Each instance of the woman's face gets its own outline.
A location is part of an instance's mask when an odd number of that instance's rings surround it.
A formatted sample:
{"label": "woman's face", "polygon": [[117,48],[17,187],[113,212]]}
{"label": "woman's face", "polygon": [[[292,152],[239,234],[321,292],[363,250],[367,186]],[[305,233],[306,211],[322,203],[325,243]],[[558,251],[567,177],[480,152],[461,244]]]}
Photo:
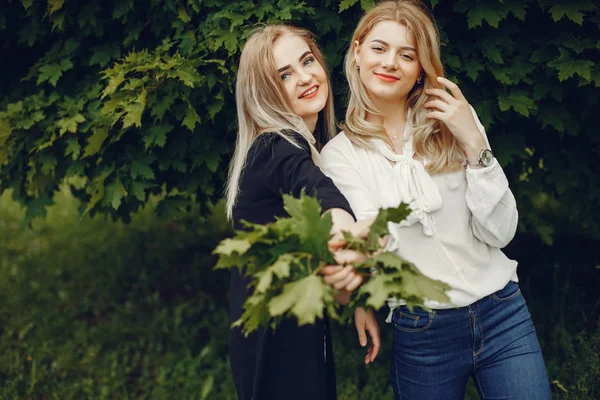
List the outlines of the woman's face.
{"label": "woman's face", "polygon": [[273,48],[273,53],[279,76],[282,80],[293,111],[314,128],[319,112],[325,107],[329,92],[329,83],[323,66],[318,62],[303,38],[293,34],[284,34],[275,41]]}
{"label": "woman's face", "polygon": [[419,77],[422,69],[417,57],[416,46],[413,36],[406,26],[394,21],[382,21],[375,25],[367,35],[362,43],[354,42],[354,55],[356,63],[360,66],[359,73],[360,78],[372,100],[383,100],[390,101],[405,100]]}

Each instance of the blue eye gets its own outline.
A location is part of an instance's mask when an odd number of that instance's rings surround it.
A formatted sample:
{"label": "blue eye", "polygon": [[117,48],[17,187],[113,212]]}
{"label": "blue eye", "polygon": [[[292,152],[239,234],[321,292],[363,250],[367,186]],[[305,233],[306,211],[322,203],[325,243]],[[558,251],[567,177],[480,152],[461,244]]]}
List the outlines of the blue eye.
{"label": "blue eye", "polygon": [[284,82],[291,74],[289,73],[285,73],[281,75],[281,78]]}
{"label": "blue eye", "polygon": [[313,63],[316,60],[312,57],[308,57],[303,63],[304,66],[307,66]]}

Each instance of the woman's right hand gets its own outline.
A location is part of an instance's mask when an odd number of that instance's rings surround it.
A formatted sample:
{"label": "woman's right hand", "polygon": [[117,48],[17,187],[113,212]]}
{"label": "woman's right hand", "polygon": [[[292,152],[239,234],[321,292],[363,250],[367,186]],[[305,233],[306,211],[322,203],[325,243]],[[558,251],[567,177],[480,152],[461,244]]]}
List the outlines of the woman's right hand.
{"label": "woman's right hand", "polygon": [[355,271],[353,264],[362,262],[365,258],[364,254],[351,250],[338,250],[333,253],[335,259],[338,265],[330,265],[320,269],[326,283],[339,291],[336,297],[336,301],[341,304],[348,304],[350,300],[350,293],[358,288],[363,281],[363,277]]}

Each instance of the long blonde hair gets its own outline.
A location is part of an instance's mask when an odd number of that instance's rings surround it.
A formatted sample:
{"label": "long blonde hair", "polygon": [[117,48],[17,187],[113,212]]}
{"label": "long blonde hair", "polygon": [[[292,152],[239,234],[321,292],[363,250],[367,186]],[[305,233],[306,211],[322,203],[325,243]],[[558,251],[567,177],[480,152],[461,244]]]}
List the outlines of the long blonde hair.
{"label": "long blonde hair", "polygon": [[444,88],[437,82],[436,77],[443,76],[443,68],[440,57],[439,32],[430,12],[419,0],[398,0],[394,1],[384,1],[363,16],[355,29],[350,46],[345,57],[345,72],[349,83],[350,93],[345,123],[343,129],[348,138],[356,145],[363,148],[373,149],[371,138],[375,137],[384,141],[393,148],[392,142],[381,125],[366,121],[367,113],[381,115],[371,100],[360,78],[354,54],[353,44],[357,41],[360,45],[371,30],[381,21],[394,21],[407,27],[415,39],[417,57],[423,69],[422,84],[417,83],[409,93],[406,105],[412,109],[411,120],[405,123],[412,125],[413,145],[415,153],[427,159],[426,169],[431,174],[452,171],[460,169],[463,156],[457,141],[444,124],[437,120],[427,119],[424,104],[428,99],[423,90],[430,88]]}
{"label": "long blonde hair", "polygon": [[284,25],[267,25],[254,31],[245,44],[241,54],[236,81],[236,100],[238,131],[234,155],[230,166],[226,192],[227,201],[226,205],[228,218],[232,219],[232,212],[238,196],[240,181],[250,148],[259,135],[266,132],[275,132],[296,146],[301,146],[289,131],[299,132],[307,140],[310,146],[313,160],[319,165],[319,155],[315,146],[320,148],[335,130],[335,122],[333,100],[330,84],[327,102],[324,108],[319,114],[318,126],[327,132],[321,132],[321,140],[316,141],[301,117],[293,112],[282,81],[277,70],[273,54],[273,46],[276,40],[285,34],[292,34],[301,37],[308,45],[316,60],[326,69],[324,57],[313,40],[313,35],[307,30]]}

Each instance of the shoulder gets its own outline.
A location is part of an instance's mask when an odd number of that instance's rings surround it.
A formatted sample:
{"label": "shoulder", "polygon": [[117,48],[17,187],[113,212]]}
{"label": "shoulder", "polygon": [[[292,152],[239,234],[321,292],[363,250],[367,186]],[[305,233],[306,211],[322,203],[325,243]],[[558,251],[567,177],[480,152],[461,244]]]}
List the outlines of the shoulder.
{"label": "shoulder", "polygon": [[351,141],[348,138],[344,131],[342,131],[328,141],[321,151],[321,155],[325,156],[336,153],[342,151],[346,151],[352,149],[353,145]]}
{"label": "shoulder", "polygon": [[284,131],[283,133],[275,132],[265,132],[260,134],[254,141],[248,153],[248,163],[251,164],[259,160],[265,161],[265,157],[270,160],[284,157],[296,154],[299,155],[310,154],[310,148],[307,140],[301,134],[294,131]]}
{"label": "shoulder", "polygon": [[364,151],[353,144],[344,131],[342,131],[329,141],[321,151],[321,158],[324,163],[329,163],[338,161],[351,162],[355,162]]}

